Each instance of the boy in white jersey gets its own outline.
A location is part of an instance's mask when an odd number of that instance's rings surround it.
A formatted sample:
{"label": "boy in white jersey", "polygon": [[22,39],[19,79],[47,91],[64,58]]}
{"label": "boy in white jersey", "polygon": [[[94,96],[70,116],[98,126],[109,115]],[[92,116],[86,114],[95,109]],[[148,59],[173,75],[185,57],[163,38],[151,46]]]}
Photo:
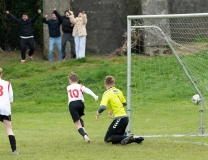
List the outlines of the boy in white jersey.
{"label": "boy in white jersey", "polygon": [[84,138],[89,144],[90,142],[90,140],[84,128],[84,122],[82,118],[83,115],[85,115],[84,112],[84,108],[85,108],[84,104],[84,100],[83,93],[86,93],[91,95],[96,100],[98,100],[98,96],[93,93],[90,89],[80,84],[78,84],[78,75],[75,73],[71,72],[68,77],[70,85],[67,87],[68,97],[68,104],[70,113],[72,117],[74,123],[78,131]]}
{"label": "boy in white jersey", "polygon": [[9,138],[10,143],[12,151],[12,152],[14,155],[18,155],[18,152],[16,150],[16,142],[14,134],[12,130],[11,119],[11,104],[13,101],[13,92],[12,87],[10,83],[11,82],[6,81],[1,79],[3,75],[3,70],[4,69],[0,68],[0,122],[1,120],[4,124],[6,132]]}

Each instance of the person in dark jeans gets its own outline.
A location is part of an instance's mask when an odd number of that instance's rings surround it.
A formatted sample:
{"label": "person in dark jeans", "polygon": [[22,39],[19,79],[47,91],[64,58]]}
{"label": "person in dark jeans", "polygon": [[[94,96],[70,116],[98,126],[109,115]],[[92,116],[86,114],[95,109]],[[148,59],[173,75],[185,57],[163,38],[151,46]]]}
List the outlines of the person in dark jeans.
{"label": "person in dark jeans", "polygon": [[62,16],[57,12],[56,8],[54,8],[54,12],[56,16],[62,24],[62,29],[63,33],[61,41],[62,47],[62,60],[65,60],[66,56],[66,42],[69,41],[71,45],[71,54],[72,58],[76,58],[75,47],[74,37],[72,35],[74,25],[71,23],[70,19],[70,15],[73,14],[73,13],[68,10],[67,10],[63,13],[66,15]]}
{"label": "person in dark jeans", "polygon": [[19,25],[20,31],[20,39],[21,57],[21,63],[24,63],[26,58],[25,52],[26,54],[26,50],[27,44],[30,50],[28,54],[29,59],[33,61],[34,60],[32,56],[35,49],[34,37],[32,33],[32,25],[38,18],[42,10],[38,9],[38,13],[32,18],[28,18],[28,15],[25,13],[23,14],[21,19],[19,19],[17,18],[8,11],[6,11],[6,15],[7,14]]}
{"label": "person in dark jeans", "polygon": [[54,13],[52,13],[51,17],[52,17],[51,19],[47,19],[48,15],[45,15],[44,19],[43,17],[43,23],[47,24],[48,26],[50,39],[49,37],[49,49],[48,60],[51,61],[52,61],[53,57],[52,53],[54,46],[54,44],[56,44],[58,48],[59,54],[59,59],[62,60],[61,45],[61,37],[60,28],[61,22],[59,21]]}

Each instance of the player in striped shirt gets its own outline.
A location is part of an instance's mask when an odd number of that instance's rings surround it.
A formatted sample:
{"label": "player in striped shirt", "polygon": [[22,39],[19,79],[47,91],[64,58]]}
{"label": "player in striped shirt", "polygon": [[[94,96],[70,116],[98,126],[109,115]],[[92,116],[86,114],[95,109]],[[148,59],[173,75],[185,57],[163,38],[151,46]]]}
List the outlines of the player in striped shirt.
{"label": "player in striped shirt", "polygon": [[138,144],[142,142],[144,139],[143,137],[134,137],[133,135],[129,136],[125,136],[124,133],[129,121],[129,118],[126,113],[124,106],[126,105],[126,101],[124,97],[122,92],[118,89],[114,87],[115,83],[115,81],[114,77],[110,76],[106,76],[104,82],[104,84],[107,90],[104,92],[100,105],[100,107],[96,113],[95,117],[97,121],[99,116],[108,106],[109,111],[108,112],[108,117],[111,118],[111,114],[114,118],[113,122],[110,125],[104,139],[105,142],[112,142],[112,144],[116,144],[120,143],[124,145],[134,142],[138,143]]}
{"label": "player in striped shirt", "polygon": [[14,155],[18,155],[18,153],[16,149],[16,142],[14,134],[12,130],[11,119],[11,104],[13,101],[13,92],[12,87],[10,83],[11,82],[6,81],[1,79],[3,75],[3,70],[4,69],[0,68],[0,122],[1,120],[4,124],[6,132],[9,138],[10,143],[12,151],[12,152]]}
{"label": "player in striped shirt", "polygon": [[70,85],[67,87],[68,97],[68,104],[70,113],[73,121],[78,131],[84,138],[89,144],[90,142],[90,140],[84,127],[84,122],[82,118],[83,115],[85,115],[84,112],[84,107],[85,109],[84,102],[84,98],[83,94],[86,93],[91,95],[96,100],[98,100],[98,96],[93,93],[90,89],[80,84],[78,84],[78,75],[75,73],[71,72],[68,77]]}

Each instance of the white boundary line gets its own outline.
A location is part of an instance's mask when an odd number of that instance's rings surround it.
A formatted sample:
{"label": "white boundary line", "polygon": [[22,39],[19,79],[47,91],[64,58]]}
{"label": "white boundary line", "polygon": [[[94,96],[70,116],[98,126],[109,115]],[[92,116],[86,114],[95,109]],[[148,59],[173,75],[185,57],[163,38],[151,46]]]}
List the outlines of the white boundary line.
{"label": "white boundary line", "polygon": [[[175,135],[144,135],[141,137],[148,138],[154,138],[169,137],[208,137],[208,134],[201,135],[199,134],[186,134],[188,135],[184,134],[177,134]],[[140,137],[141,136],[133,135],[136,137]]]}

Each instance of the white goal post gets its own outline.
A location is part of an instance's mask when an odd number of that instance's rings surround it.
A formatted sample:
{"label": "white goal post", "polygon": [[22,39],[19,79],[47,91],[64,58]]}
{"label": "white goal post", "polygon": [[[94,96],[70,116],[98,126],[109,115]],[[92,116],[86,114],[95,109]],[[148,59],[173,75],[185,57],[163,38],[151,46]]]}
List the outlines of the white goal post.
{"label": "white goal post", "polygon": [[[178,14],[156,15],[143,15],[127,16],[127,112],[130,119],[127,129],[127,134],[154,135],[206,135],[205,130],[208,120],[206,111],[207,107],[206,105],[208,97],[208,13],[198,13],[194,14]],[[191,102],[191,97],[195,94],[199,94],[202,100],[199,106],[194,106]],[[195,127],[197,131],[194,134]]]}

